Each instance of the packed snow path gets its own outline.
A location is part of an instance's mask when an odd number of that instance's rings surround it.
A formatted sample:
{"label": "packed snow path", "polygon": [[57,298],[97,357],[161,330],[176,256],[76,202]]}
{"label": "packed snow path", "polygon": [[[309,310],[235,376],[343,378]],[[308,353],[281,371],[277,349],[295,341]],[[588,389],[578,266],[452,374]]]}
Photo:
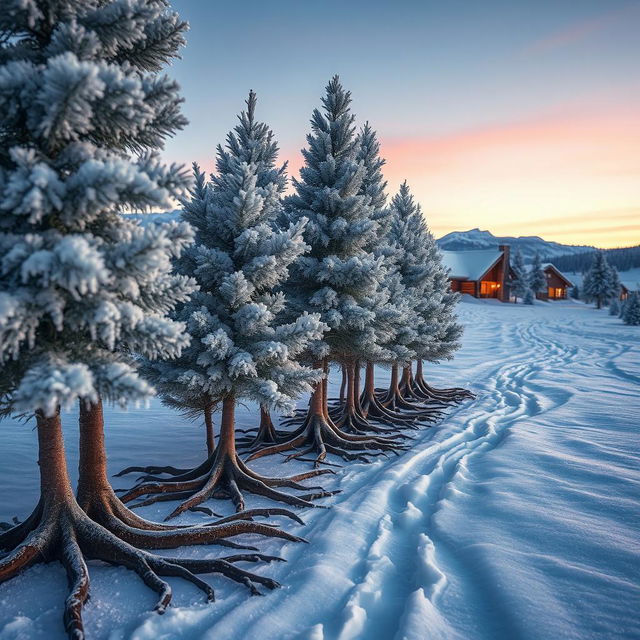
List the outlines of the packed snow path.
{"label": "packed snow path", "polygon": [[[558,303],[523,306],[469,303],[460,306],[466,329],[463,348],[453,362],[426,369],[429,381],[437,385],[467,386],[479,396],[452,411],[442,425],[419,433],[410,452],[371,465],[349,464],[325,485],[344,491],[331,499],[332,509],[301,512],[307,526],[290,529],[308,538],[310,545],[260,545],[268,552],[279,552],[289,563],[258,568],[284,585],[264,598],[250,598],[240,589],[212,577],[219,601],[205,606],[194,588],[175,580],[175,606],[161,617],[149,612],[152,598],[127,570],[91,565],[93,596],[84,614],[90,638],[195,638],[315,640],[461,638],[640,638],[640,437],[640,332],[582,304]],[[203,435],[200,425],[186,423],[155,404],[151,410],[109,414],[108,441],[112,470],[143,462],[194,464],[202,457]],[[63,569],[54,565],[35,568],[0,588],[0,638],[63,638],[60,616],[65,580]],[[26,515],[37,497],[37,469],[33,460],[35,435],[25,426],[0,424],[0,520]],[[73,416],[66,417],[69,458],[77,456]],[[299,468],[272,459],[255,466],[262,471]],[[150,518],[167,514],[170,505],[145,510]],[[195,553],[219,555],[217,547],[197,548]],[[245,412],[241,421],[249,427],[256,418]],[[182,521],[200,521],[200,516],[189,514]]]}

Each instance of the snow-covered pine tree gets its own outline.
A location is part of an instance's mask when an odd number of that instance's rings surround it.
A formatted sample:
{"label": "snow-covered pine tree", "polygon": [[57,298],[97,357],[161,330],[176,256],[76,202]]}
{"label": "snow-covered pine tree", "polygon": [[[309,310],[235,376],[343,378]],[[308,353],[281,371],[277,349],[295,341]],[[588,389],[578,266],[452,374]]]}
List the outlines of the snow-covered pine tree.
{"label": "snow-covered pine tree", "polygon": [[[166,137],[184,125],[177,85],[159,72],[181,47],[186,26],[163,0],[106,1],[102,0],[5,0],[0,13],[0,359],[3,371],[2,398],[4,412],[34,412],[38,431],[41,498],[35,511],[21,524],[0,535],[0,580],[7,580],[33,563],[57,559],[66,567],[71,593],[65,604],[65,626],[71,638],[84,638],[82,610],[90,589],[84,555],[132,568],[160,597],[156,610],[162,614],[171,600],[171,588],[160,576],[180,576],[194,583],[212,599],[213,591],[193,572],[221,572],[249,584],[229,563],[162,557],[141,549],[175,547],[183,544],[212,542],[248,529],[233,523],[203,528],[178,529],[144,521],[123,506],[107,482],[101,399],[125,404],[146,399],[153,389],[139,377],[131,352],[151,357],[175,357],[188,342],[183,325],[168,318],[167,312],[186,299],[193,286],[187,277],[171,274],[170,256],[177,256],[193,238],[189,225],[174,223],[143,228],[119,215],[122,210],[164,207],[188,185],[188,177],[179,167],[163,165],[156,153]],[[80,401],[80,474],[76,500],[68,477],[59,410]]]}
{"label": "snow-covered pine tree", "polygon": [[[326,88],[326,95],[322,98],[323,110],[315,109],[311,119],[312,132],[307,136],[308,147],[303,150],[304,161],[299,180],[294,179],[295,194],[284,201],[289,217],[295,223],[304,218],[309,219],[304,235],[311,252],[298,260],[292,269],[287,288],[298,309],[310,309],[319,313],[330,329],[309,353],[327,372],[329,362],[352,363],[354,358],[354,346],[368,338],[375,316],[369,300],[378,293],[378,283],[384,275],[383,261],[366,250],[376,238],[377,223],[372,218],[371,196],[362,192],[365,169],[363,160],[359,160],[360,146],[354,127],[354,117],[350,111],[351,96],[335,75]],[[392,449],[395,443],[378,437],[348,434],[335,425],[329,416],[326,394],[326,383],[316,385],[306,417],[301,426],[293,432],[289,441],[257,451],[247,460],[300,447],[319,453],[315,463],[319,465],[329,451],[347,459],[362,455],[364,451]]]}
{"label": "snow-covered pine tree", "polygon": [[372,308],[376,316],[375,327],[362,358],[366,364],[364,391],[359,395],[359,368],[356,368],[353,392],[359,426],[367,430],[384,431],[372,427],[370,419],[393,426],[396,431],[398,427],[409,426],[416,421],[384,407],[377,397],[375,387],[375,364],[391,365],[400,361],[408,364],[415,355],[406,345],[415,338],[410,296],[406,294],[398,271],[397,254],[398,249],[391,241],[391,230],[395,216],[393,209],[386,204],[386,183],[382,171],[385,161],[380,155],[380,146],[375,132],[367,122],[359,134],[360,151],[358,156],[364,163],[365,173],[360,193],[371,196],[372,218],[379,224],[373,240],[365,249],[383,261],[385,273],[377,283],[378,295]]}
{"label": "snow-covered pine tree", "polygon": [[527,288],[524,295],[523,299],[523,303],[526,305],[533,305],[535,300],[535,296],[532,289],[531,288]]}
{"label": "snow-covered pine tree", "polygon": [[524,298],[526,292],[529,287],[528,274],[524,263],[524,259],[522,253],[518,247],[515,253],[512,265],[514,276],[511,281],[511,291],[515,298],[515,302],[517,303],[518,298]]}
{"label": "snow-covered pine tree", "polygon": [[[390,233],[396,252],[396,263],[406,298],[410,300],[411,316],[405,319],[410,323],[413,333],[413,339],[405,345],[418,361],[415,379],[412,374],[410,361],[402,363],[399,359],[393,366],[390,387],[382,401],[384,406],[394,410],[407,409],[419,413],[422,417],[435,419],[440,415],[436,407],[415,406],[408,400],[445,402],[450,401],[458,402],[471,394],[462,389],[434,389],[424,380],[423,361],[436,362],[442,359],[450,359],[459,346],[462,327],[456,321],[455,308],[460,296],[451,291],[448,275],[433,235],[428,228],[420,207],[415,201],[405,180],[391,202],[394,218]],[[403,365],[402,379],[398,379],[398,364]]]}
{"label": "snow-covered pine tree", "polygon": [[609,284],[610,290],[609,299],[618,298],[620,294],[621,288],[621,282],[619,276],[618,271],[614,265],[609,265]]}
{"label": "snow-covered pine tree", "polygon": [[547,282],[546,276],[542,266],[540,256],[536,251],[531,268],[528,275],[528,285],[534,295],[542,293],[546,290]]}
{"label": "snow-covered pine tree", "polygon": [[191,496],[174,509],[169,518],[174,517],[214,496],[226,495],[232,499],[238,511],[244,509],[243,490],[294,505],[310,506],[310,501],[272,488],[285,487],[309,491],[297,481],[327,472],[316,470],[290,478],[265,478],[249,470],[236,454],[234,410],[239,399],[252,400],[264,407],[284,412],[292,412],[297,397],[321,379],[321,371],[299,363],[297,358],[311,342],[321,340],[325,327],[318,314],[299,313],[286,325],[278,320],[286,303],[284,295],[275,291],[287,279],[289,266],[308,249],[302,238],[307,221],[303,216],[282,229],[274,222],[281,217],[281,194],[286,184],[285,167],[276,167],[278,147],[268,126],[255,119],[256,95],[251,92],[237,125],[227,136],[226,146],[217,146],[216,171],[207,185],[196,166],[196,189],[193,194],[194,203],[185,205],[184,217],[196,229],[196,243],[179,262],[179,271],[193,274],[200,286],[191,304],[182,310],[195,338],[172,381],[177,393],[200,393],[221,405],[221,428],[217,447],[205,463],[194,470],[165,482],[155,481],[137,486],[123,496],[125,502],[143,495],[172,494],[177,498],[191,492]]}
{"label": "snow-covered pine tree", "polygon": [[608,301],[611,296],[612,278],[612,273],[604,252],[599,250],[595,255],[592,265],[583,283],[583,293],[591,300],[596,302],[596,308],[599,309]]}
{"label": "snow-covered pine tree", "polygon": [[620,304],[618,296],[614,296],[614,298],[613,296],[609,305],[609,315],[615,316],[619,315],[620,311]]}
{"label": "snow-covered pine tree", "polygon": [[572,298],[576,300],[580,300],[581,298],[581,291],[580,287],[576,284],[572,287],[570,294]]}
{"label": "snow-covered pine tree", "polygon": [[590,287],[591,277],[590,271],[586,271],[588,272],[583,272],[582,277],[581,299],[587,303],[591,302],[591,298],[588,292]]}
{"label": "snow-covered pine tree", "polygon": [[622,319],[624,318],[624,314],[626,309],[626,305],[628,300],[628,298],[626,299],[621,301],[619,307],[619,312],[618,317]]}
{"label": "snow-covered pine tree", "polygon": [[623,319],[624,323],[632,326],[636,326],[640,325],[640,294],[637,292],[633,292],[625,302],[624,308]]}
{"label": "snow-covered pine tree", "polygon": [[342,363],[345,374],[345,402],[329,413],[339,428],[355,432],[366,431],[383,432],[388,430],[373,425],[368,419],[360,399],[360,367],[362,362],[367,362],[366,384],[375,390],[373,377],[374,363],[388,363],[394,360],[396,351],[401,348],[399,336],[406,331],[407,319],[403,306],[407,301],[393,289],[395,281],[391,280],[395,266],[394,256],[389,250],[387,238],[393,215],[386,203],[386,183],[382,171],[385,161],[380,155],[380,146],[375,132],[367,121],[359,133],[356,142],[359,148],[357,159],[363,166],[364,172],[359,194],[369,197],[370,218],[377,223],[375,234],[371,234],[369,242],[362,248],[364,252],[380,260],[384,270],[376,285],[375,292],[360,302],[370,313],[369,320],[355,336],[351,346],[351,361]]}

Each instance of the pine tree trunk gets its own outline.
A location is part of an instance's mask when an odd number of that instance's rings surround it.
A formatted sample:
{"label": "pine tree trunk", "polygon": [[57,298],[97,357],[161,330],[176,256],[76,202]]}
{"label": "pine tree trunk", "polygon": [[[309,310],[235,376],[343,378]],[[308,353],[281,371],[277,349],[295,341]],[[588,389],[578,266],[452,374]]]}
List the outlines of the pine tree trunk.
{"label": "pine tree trunk", "polygon": [[236,399],[234,394],[229,394],[223,399],[222,406],[222,411],[220,433],[218,445],[218,449],[221,456],[225,455],[234,460],[236,456],[235,439],[235,413]]}
{"label": "pine tree trunk", "polygon": [[79,477],[77,494],[79,503],[84,506],[90,503],[100,494],[107,490],[111,493],[111,488],[107,474],[107,464],[104,434],[104,423],[102,403],[99,399],[96,403],[80,402],[79,421],[80,430],[79,457]]}
{"label": "pine tree trunk", "polygon": [[398,364],[393,364],[391,370],[391,376],[389,388],[389,395],[395,395],[398,391]]}
{"label": "pine tree trunk", "polygon": [[321,385],[322,389],[322,402],[323,414],[327,420],[331,418],[329,417],[328,402],[328,394],[329,374],[330,370],[329,365],[327,358],[324,358],[322,362],[322,366],[325,376],[322,381]]}
{"label": "pine tree trunk", "polygon": [[354,366],[354,404],[356,412],[362,416],[366,418],[363,413],[361,404],[360,399],[361,365],[360,360],[356,360]]}
{"label": "pine tree trunk", "polygon": [[412,369],[410,364],[403,367],[402,376],[398,386],[403,396],[406,395],[410,395],[410,391],[412,382]]}
{"label": "pine tree trunk", "polygon": [[348,415],[353,415],[355,412],[354,391],[355,368],[353,363],[349,363],[345,365],[347,376],[346,405],[346,409],[345,413]]}
{"label": "pine tree trunk", "polygon": [[340,405],[343,405],[345,401],[345,397],[347,381],[347,375],[344,363],[341,368],[342,376],[341,382],[339,399]]}
{"label": "pine tree trunk", "polygon": [[41,412],[36,412],[36,419],[39,449],[39,455],[38,462],[40,473],[41,499],[46,507],[74,501],[73,490],[69,479],[64,446],[60,414],[59,409],[53,417],[47,417]]}
{"label": "pine tree trunk", "polygon": [[214,430],[212,416],[212,409],[211,405],[206,405],[204,409],[204,417],[206,433],[207,449],[209,457],[214,451],[215,447]]}
{"label": "pine tree trunk", "polygon": [[[326,388],[326,379],[322,379],[316,386],[311,396],[311,400],[310,404],[309,413],[314,416],[324,417],[325,413],[324,408],[325,408]],[[321,365],[326,374],[327,368],[326,363],[323,359]]]}

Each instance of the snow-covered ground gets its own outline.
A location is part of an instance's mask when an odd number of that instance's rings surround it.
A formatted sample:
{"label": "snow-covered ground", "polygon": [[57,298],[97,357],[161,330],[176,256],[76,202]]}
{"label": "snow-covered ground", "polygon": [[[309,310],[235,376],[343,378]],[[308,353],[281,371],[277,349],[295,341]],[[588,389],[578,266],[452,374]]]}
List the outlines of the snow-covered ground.
{"label": "snow-covered ground", "polygon": [[[310,544],[259,543],[266,552],[278,552],[289,562],[257,569],[283,583],[283,588],[252,599],[244,590],[214,576],[218,599],[213,605],[203,604],[200,592],[176,579],[174,605],[163,617],[150,612],[155,599],[128,570],[91,563],[92,596],[84,615],[90,638],[151,640],[180,638],[312,640],[461,638],[478,639],[639,638],[640,626],[640,331],[588,306],[571,302],[524,305],[461,304],[461,316],[466,326],[464,346],[453,362],[427,369],[432,382],[470,387],[479,397],[453,410],[441,426],[421,432],[408,453],[369,465],[348,464],[324,485],[344,491],[326,502],[332,509],[304,511],[305,527],[283,525],[308,539]],[[114,472],[127,465],[157,462],[184,466],[201,461],[204,443],[201,425],[185,421],[155,402],[149,410],[110,411],[107,417],[110,466]],[[38,566],[0,588],[0,638],[62,638],[61,609],[67,583],[60,565]],[[0,422],[0,520],[26,516],[37,499],[38,485],[32,426]],[[73,414],[65,417],[65,432],[72,473],[77,462],[77,433]],[[256,464],[257,469],[292,473],[296,468],[277,459]],[[177,554],[220,555],[217,547],[179,549]],[[165,515],[172,507],[168,504],[144,512],[149,518]],[[254,415],[244,410],[240,422],[250,426]],[[200,515],[188,514],[181,522],[202,520]],[[229,505],[215,503],[218,512]]]}

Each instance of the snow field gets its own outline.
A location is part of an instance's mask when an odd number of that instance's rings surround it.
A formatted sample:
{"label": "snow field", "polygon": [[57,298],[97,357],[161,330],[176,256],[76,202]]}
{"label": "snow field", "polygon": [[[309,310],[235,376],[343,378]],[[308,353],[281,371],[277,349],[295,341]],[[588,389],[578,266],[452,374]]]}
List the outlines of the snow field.
{"label": "snow field", "polygon": [[[312,640],[459,638],[640,638],[640,556],[638,549],[640,459],[640,364],[637,329],[586,306],[567,302],[534,305],[462,304],[460,310],[466,328],[463,348],[453,361],[426,368],[426,378],[437,386],[467,386],[479,397],[452,410],[441,426],[416,433],[411,451],[369,465],[346,463],[335,477],[321,477],[322,485],[344,491],[325,502],[333,508],[299,511],[307,525],[283,525],[310,541],[308,545],[257,541],[262,551],[282,555],[288,563],[258,566],[258,571],[279,580],[284,587],[261,598],[248,598],[244,590],[214,576],[209,579],[217,591],[217,603],[207,606],[193,587],[174,579],[175,605],[162,617],[149,612],[153,599],[130,571],[91,563],[92,595],[85,614],[90,639],[229,638]],[[201,425],[187,422],[155,403],[149,411],[108,412],[107,437],[111,472],[139,462],[191,465],[201,461],[205,441]],[[59,565],[37,566],[10,583],[0,585],[0,639],[63,638],[60,620],[65,577]],[[27,515],[37,496],[34,437],[29,427],[7,423],[0,428],[0,519]],[[282,465],[279,458],[259,460],[254,467],[262,473],[295,473],[304,463]],[[75,415],[64,416],[71,472],[77,460]],[[199,547],[175,550],[175,554],[224,555],[218,547]],[[172,505],[155,505],[140,512],[155,519],[167,514]],[[240,412],[241,427],[255,424],[257,414],[250,408]],[[208,502],[217,512],[229,512],[229,504]],[[201,515],[187,514],[180,522],[201,522]],[[118,479],[117,486],[128,486],[133,478]],[[380,371],[378,385],[383,386],[388,373]],[[251,496],[248,505],[267,504]]]}

